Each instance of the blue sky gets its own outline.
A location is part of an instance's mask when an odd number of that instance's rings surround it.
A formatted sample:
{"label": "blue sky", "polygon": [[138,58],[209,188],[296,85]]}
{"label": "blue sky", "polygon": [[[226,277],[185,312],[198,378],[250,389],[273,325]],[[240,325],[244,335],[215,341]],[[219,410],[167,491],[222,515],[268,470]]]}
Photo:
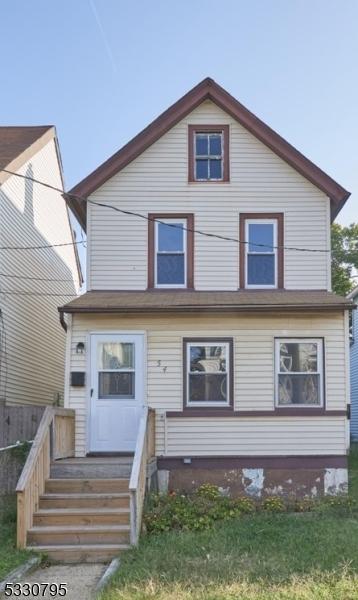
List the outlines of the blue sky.
{"label": "blue sky", "polygon": [[1,124],[56,124],[59,137],[67,187],[74,185],[132,137],[172,103],[206,76],[211,76],[257,115],[350,191],[352,196],[337,221],[347,224],[358,219],[358,0],[352,0],[151,0],[2,0],[1,11]]}

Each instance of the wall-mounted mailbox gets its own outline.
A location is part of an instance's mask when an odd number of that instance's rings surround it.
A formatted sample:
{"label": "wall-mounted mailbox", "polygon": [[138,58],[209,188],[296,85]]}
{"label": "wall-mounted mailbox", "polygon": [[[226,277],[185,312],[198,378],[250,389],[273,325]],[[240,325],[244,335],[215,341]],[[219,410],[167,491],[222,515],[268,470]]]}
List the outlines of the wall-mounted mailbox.
{"label": "wall-mounted mailbox", "polygon": [[84,387],[85,385],[85,372],[79,372],[75,371],[77,372],[71,372],[70,377],[70,382],[71,386],[76,387]]}

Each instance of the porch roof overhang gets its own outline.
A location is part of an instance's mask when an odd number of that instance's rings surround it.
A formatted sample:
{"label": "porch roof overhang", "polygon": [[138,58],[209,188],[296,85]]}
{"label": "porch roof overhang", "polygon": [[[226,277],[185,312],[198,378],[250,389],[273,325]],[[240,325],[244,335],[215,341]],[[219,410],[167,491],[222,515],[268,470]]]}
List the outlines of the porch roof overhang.
{"label": "porch roof overhang", "polygon": [[332,311],[353,309],[355,305],[351,300],[323,290],[306,291],[264,290],[212,291],[176,290],[147,290],[143,291],[90,291],[82,295],[58,309],[60,313],[124,313],[203,312],[255,312],[310,311]]}

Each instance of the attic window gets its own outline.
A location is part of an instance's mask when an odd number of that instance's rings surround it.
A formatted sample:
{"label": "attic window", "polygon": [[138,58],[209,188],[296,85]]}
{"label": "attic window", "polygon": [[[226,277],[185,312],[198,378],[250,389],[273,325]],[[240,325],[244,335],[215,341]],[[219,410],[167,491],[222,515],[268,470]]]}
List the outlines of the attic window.
{"label": "attic window", "polygon": [[229,182],[229,125],[217,126],[197,126],[189,125],[189,182]]}

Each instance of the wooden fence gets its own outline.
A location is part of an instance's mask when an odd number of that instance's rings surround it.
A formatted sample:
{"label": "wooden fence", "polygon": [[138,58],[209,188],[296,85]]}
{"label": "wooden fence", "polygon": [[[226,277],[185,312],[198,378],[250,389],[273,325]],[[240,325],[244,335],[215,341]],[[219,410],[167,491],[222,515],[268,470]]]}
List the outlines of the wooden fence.
{"label": "wooden fence", "polygon": [[0,448],[6,447],[20,441],[29,441],[34,439],[44,411],[45,406],[26,405],[12,406],[7,406],[0,402]]}

